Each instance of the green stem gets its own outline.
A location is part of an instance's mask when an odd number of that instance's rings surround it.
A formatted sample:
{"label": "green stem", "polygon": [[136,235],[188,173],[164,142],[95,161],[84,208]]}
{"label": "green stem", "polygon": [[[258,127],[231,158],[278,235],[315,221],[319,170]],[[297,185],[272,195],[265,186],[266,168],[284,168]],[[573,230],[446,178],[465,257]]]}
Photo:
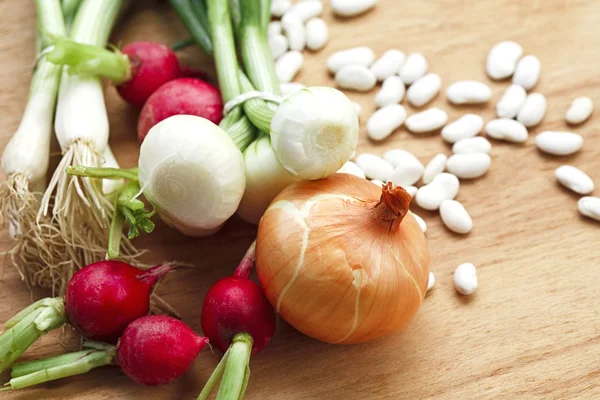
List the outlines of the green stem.
{"label": "green stem", "polygon": [[240,400],[247,385],[246,380],[247,369],[249,364],[253,341],[252,337],[245,333],[240,333],[235,336],[229,350],[230,354],[226,364],[222,379],[217,396],[217,400]]}
{"label": "green stem", "polygon": [[[200,16],[195,13],[196,9],[202,9],[204,6],[201,1],[193,3],[189,0],[170,0],[170,4],[184,24],[194,40],[208,54],[212,54],[213,50],[213,45],[210,36],[210,30],[208,23],[204,24]],[[203,14],[205,17],[206,13]]]}
{"label": "green stem", "polygon": [[66,173],[69,175],[94,178],[107,179],[125,179],[138,182],[137,168],[129,169],[94,167],[79,166],[70,166],[66,168]]}
{"label": "green stem", "polygon": [[271,14],[270,10],[271,6],[271,0],[260,0],[261,6],[261,26],[263,30],[263,34],[265,35],[267,34],[268,26],[271,20]]}
{"label": "green stem", "polygon": [[74,353],[26,363],[27,365],[23,366],[15,365],[18,373],[22,373],[27,370],[34,371],[30,373],[12,377],[8,384],[14,390],[20,389],[46,382],[86,373],[95,368],[113,364],[116,348],[113,346],[108,346],[103,350],[86,350]]}
{"label": "green stem", "polygon": [[[109,232],[109,236],[108,247],[106,257],[107,260],[117,259],[120,254],[120,245],[123,233],[123,230],[125,219],[123,215],[116,206],[114,211]],[[115,201],[116,204],[118,202],[118,198]]]}
{"label": "green stem", "polygon": [[[267,105],[264,100],[256,98],[246,101],[243,105],[244,111],[246,115],[258,130],[265,132],[270,132],[270,124],[275,112],[273,108]],[[240,70],[238,74],[238,78],[242,86],[243,91],[246,92],[256,90],[246,75]]]}
{"label": "green stem", "polygon": [[225,366],[229,357],[229,353],[230,353],[229,349],[228,349],[204,386],[200,394],[196,400],[207,400],[214,388],[216,384],[221,378],[225,369]]}
{"label": "green stem", "polygon": [[82,0],[62,0],[62,8],[65,24],[69,27],[71,25]]}
{"label": "green stem", "polygon": [[0,335],[0,373],[10,366],[18,357],[38,339],[44,334],[65,324],[66,320],[63,298],[46,298],[36,302],[29,306],[9,320],[5,325],[6,331]]}
{"label": "green stem", "polygon": [[53,44],[53,49],[46,56],[46,60],[59,65],[67,65],[69,73],[74,74],[88,76],[99,76],[111,79],[117,84],[124,82],[131,79],[131,65],[128,57],[121,53],[117,48],[113,51],[93,45],[79,43],[65,38],[57,37]]}
{"label": "green stem", "polygon": [[[46,369],[52,368],[57,366],[74,362],[81,358],[81,354],[77,353],[69,353],[40,360],[36,360],[24,362],[16,363],[12,366],[11,374],[11,378],[16,378],[34,373]],[[89,348],[86,352],[90,352]],[[102,349],[104,349],[104,344]]]}
{"label": "green stem", "polygon": [[186,48],[193,45],[196,41],[192,38],[189,38],[182,40],[172,45],[171,48],[174,51],[178,51]]}
{"label": "green stem", "polygon": [[94,0],[84,0],[80,6],[73,23],[69,37],[78,42],[102,47],[106,45],[109,36],[123,2],[123,0],[104,0],[100,1]]}
{"label": "green stem", "polygon": [[137,197],[141,190],[139,183],[136,181],[129,181],[119,194],[117,201],[117,209],[119,212],[125,219],[129,227],[128,238],[133,239],[140,235],[140,231],[150,233],[154,230],[155,226],[151,219],[155,213],[154,205],[152,211],[145,210],[145,204],[140,200]]}

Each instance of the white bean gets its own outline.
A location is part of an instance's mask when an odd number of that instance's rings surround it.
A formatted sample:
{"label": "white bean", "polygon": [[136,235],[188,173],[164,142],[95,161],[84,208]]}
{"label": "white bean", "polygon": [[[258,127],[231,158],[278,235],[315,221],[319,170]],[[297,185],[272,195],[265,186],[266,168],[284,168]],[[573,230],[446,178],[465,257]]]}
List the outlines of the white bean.
{"label": "white bean", "polygon": [[433,273],[431,272],[429,272],[429,276],[428,280],[427,291],[428,292],[434,287],[435,283],[435,277]]}
{"label": "white bean", "polygon": [[404,63],[406,58],[405,54],[401,51],[394,49],[392,49],[385,52],[371,67],[372,72],[374,73],[378,80],[378,81],[382,81],[389,77],[395,75],[400,69]]}
{"label": "white bean", "polygon": [[331,0],[330,4],[333,11],[336,15],[344,17],[352,17],[364,13],[373,8],[377,4],[377,0]]}
{"label": "white bean", "polygon": [[410,85],[418,79],[426,74],[428,67],[427,61],[424,56],[420,53],[411,53],[406,59],[399,71],[399,75],[405,84]]}
{"label": "white bean", "polygon": [[448,159],[446,167],[449,172],[461,179],[474,179],[483,176],[489,169],[491,165],[491,159],[489,155],[485,153],[470,153],[464,154],[454,154]]}
{"label": "white bean", "polygon": [[485,127],[486,134],[494,139],[520,143],[524,143],[528,137],[528,132],[526,127],[521,123],[512,119],[504,118],[500,118],[488,122]]}
{"label": "white bean", "polygon": [[427,231],[427,225],[423,218],[416,214],[412,212],[410,212],[417,222],[423,233],[426,233]]}
{"label": "white bean", "polygon": [[374,88],[377,82],[375,77],[371,71],[367,67],[360,65],[348,65],[337,71],[335,75],[335,82],[340,88],[364,92],[364,91],[368,91]]}
{"label": "white bean", "polygon": [[292,7],[292,3],[291,0],[272,0],[271,7],[270,11],[272,16],[277,17],[281,17]]}
{"label": "white bean", "polygon": [[527,127],[532,127],[538,125],[543,119],[545,115],[547,107],[546,99],[542,94],[538,93],[533,93],[528,95],[517,116],[517,120]]}
{"label": "white bean", "polygon": [[403,124],[406,119],[407,113],[403,106],[398,104],[390,104],[376,111],[369,119],[367,123],[367,129],[368,135],[372,140],[379,141],[386,138]]}
{"label": "white bean", "polygon": [[444,201],[454,199],[458,193],[460,185],[458,178],[454,175],[449,173],[441,173],[434,178],[432,182],[419,188],[415,199],[417,204],[422,208],[428,210],[437,210]]}
{"label": "white bean", "polygon": [[287,38],[289,42],[289,48],[292,50],[301,51],[305,49],[306,43],[306,31],[303,20],[297,15],[293,14],[286,13],[281,20],[283,29]]}
{"label": "white bean", "polygon": [[517,84],[521,86],[526,90],[530,90],[536,85],[539,78],[540,74],[541,65],[539,59],[535,56],[531,55],[527,55],[519,60],[514,73],[512,80],[513,84]]}
{"label": "white bean", "polygon": [[356,160],[356,164],[364,171],[367,178],[379,180],[385,182],[389,180],[394,170],[391,164],[387,162],[380,157],[372,154],[367,153],[363,153],[358,156]]}
{"label": "white bean", "polygon": [[280,88],[281,96],[285,98],[307,87],[303,84],[295,82],[291,82],[289,83],[280,83]]}
{"label": "white bean", "polygon": [[441,130],[441,135],[444,140],[449,143],[454,143],[462,139],[473,137],[480,133],[483,128],[484,122],[483,118],[481,116],[473,114],[466,114],[446,126]]}
{"label": "white bean", "polygon": [[442,221],[447,228],[452,231],[461,234],[467,234],[473,229],[473,222],[470,216],[464,207],[460,202],[453,200],[445,200],[440,206],[439,210]]}
{"label": "white bean", "polygon": [[271,21],[268,26],[268,37],[270,37],[276,35],[282,34],[282,26],[280,21]]}
{"label": "white bean", "polygon": [[583,144],[583,138],[578,134],[570,132],[552,131],[545,131],[536,136],[535,142],[538,149],[544,152],[552,155],[563,156],[570,155],[580,150]]}
{"label": "white bean", "polygon": [[413,198],[414,198],[418,190],[419,189],[415,186],[405,186],[404,188],[406,192],[408,192],[412,199]]}
{"label": "white bean", "polygon": [[464,81],[459,81],[452,84],[446,89],[446,94],[449,101],[454,104],[478,104],[488,102],[491,97],[491,90],[489,86],[484,83],[472,80],[468,80]]}
{"label": "white bean", "polygon": [[492,47],[488,54],[486,65],[486,72],[491,79],[498,80],[507,78],[515,73],[516,66],[523,53],[523,49],[518,43],[511,41],[503,41]]}
{"label": "white bean", "polygon": [[406,125],[409,130],[414,133],[428,133],[440,129],[446,124],[448,117],[446,112],[438,108],[430,108],[421,112],[414,114],[407,118]]}
{"label": "white bean", "polygon": [[454,273],[453,281],[455,288],[457,292],[463,295],[471,295],[477,290],[478,286],[478,282],[477,278],[476,269],[474,265],[470,263],[464,263],[459,265],[456,269]]}
{"label": "white bean", "polygon": [[397,150],[398,153],[395,153],[395,161],[397,161],[394,172],[391,176],[390,181],[396,185],[404,187],[413,185],[420,180],[424,172],[424,167],[420,161],[411,153],[401,150]]}
{"label": "white bean", "polygon": [[305,27],[307,36],[306,43],[309,50],[316,51],[322,49],[326,44],[328,40],[328,29],[327,25],[323,19],[319,18],[312,18],[307,22]]}
{"label": "white bean", "polygon": [[322,14],[323,10],[323,5],[321,0],[302,0],[304,1],[296,2],[285,14],[294,14],[298,16],[304,23],[310,19],[318,16]]}
{"label": "white bean", "polygon": [[433,157],[426,166],[424,171],[423,178],[423,183],[428,184],[432,182],[436,176],[442,173],[446,167],[446,165],[448,158],[445,154],[440,153]]}
{"label": "white bean", "polygon": [[275,63],[275,68],[276,74],[280,82],[291,82],[303,66],[304,58],[301,52],[297,51],[288,51],[279,57]]}
{"label": "white bean", "polygon": [[373,50],[368,47],[358,47],[350,49],[338,51],[331,54],[327,60],[326,63],[328,69],[331,73],[335,73],[342,68],[349,65],[360,65],[368,67],[373,63],[375,56]]}
{"label": "white bean", "polygon": [[355,163],[351,161],[347,161],[337,172],[338,173],[344,173],[354,175],[361,178],[366,178],[364,171]]}
{"label": "white bean", "polygon": [[270,49],[273,59],[277,59],[279,57],[287,51],[289,45],[288,40],[285,36],[278,34],[280,35],[275,35],[268,37],[268,45]]}
{"label": "white bean", "polygon": [[567,165],[559,166],[555,171],[555,176],[562,185],[576,193],[584,195],[592,192],[595,186],[592,180],[585,172],[575,167]]}
{"label": "white bean", "polygon": [[416,107],[420,107],[428,103],[436,97],[440,90],[441,86],[441,78],[436,74],[430,73],[416,80],[409,88],[407,92],[407,99],[410,104]]}
{"label": "white bean", "polygon": [[497,116],[500,118],[512,118],[516,117],[519,111],[525,102],[527,95],[525,89],[521,85],[513,84],[507,88],[499,102],[497,103],[496,110]]}
{"label": "white bean", "polygon": [[389,77],[384,80],[380,90],[375,97],[375,102],[377,107],[383,107],[387,105],[394,104],[401,102],[404,96],[405,92],[405,86],[400,77],[394,75]]}
{"label": "white bean", "polygon": [[585,216],[591,218],[595,220],[600,221],[600,198],[596,197],[589,196],[581,198],[578,202],[578,208],[580,213]]}
{"label": "white bean", "polygon": [[586,96],[582,96],[574,99],[566,113],[565,117],[566,121],[570,124],[578,124],[582,123],[588,119],[591,115],[593,111],[593,102],[591,98]]}
{"label": "white bean", "polygon": [[418,162],[420,163],[418,159],[410,152],[405,150],[399,149],[393,149],[388,151],[383,154],[383,159],[390,163],[394,168],[404,162],[408,159],[410,159],[410,162]]}
{"label": "white bean", "polygon": [[455,143],[452,147],[452,152],[455,154],[486,153],[490,154],[492,146],[489,141],[484,137],[477,136],[477,137],[462,139]]}

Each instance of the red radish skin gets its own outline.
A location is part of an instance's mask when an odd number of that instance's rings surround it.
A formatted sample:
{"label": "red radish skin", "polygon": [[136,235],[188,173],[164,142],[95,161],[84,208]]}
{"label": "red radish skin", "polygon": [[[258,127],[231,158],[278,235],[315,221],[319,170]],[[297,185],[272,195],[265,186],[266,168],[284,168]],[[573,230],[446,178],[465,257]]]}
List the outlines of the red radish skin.
{"label": "red radish skin", "polygon": [[203,304],[201,319],[201,323],[204,334],[207,335],[213,345],[223,352],[227,350],[236,334],[241,333],[248,333],[253,339],[252,355],[258,352],[268,345],[275,332],[276,320],[274,310],[266,298],[261,288],[254,282],[244,277],[225,277],[213,285],[207,294]]}
{"label": "red radish skin", "polygon": [[131,78],[125,82],[118,85],[117,90],[120,96],[128,103],[136,107],[142,107],[147,100],[159,87],[172,80],[179,78],[182,73],[179,62],[175,54],[169,47],[162,44],[151,42],[141,41],[128,44],[122,49],[122,53],[128,56],[131,66]]}
{"label": "red radish skin", "polygon": [[220,93],[217,88],[210,84],[201,80],[192,78],[180,78],[171,81],[163,85],[150,96],[141,111],[138,122],[138,138],[141,143],[150,129],[159,122],[174,115],[185,114],[199,116],[207,119],[216,124],[221,122],[223,105]]}
{"label": "red radish skin", "polygon": [[199,353],[208,344],[208,338],[199,336],[183,322],[171,317],[159,315],[152,315],[137,319],[127,326],[117,345],[117,362],[125,374],[137,383],[151,386],[165,384],[181,376],[191,365]]}
{"label": "red radish skin", "polygon": [[117,261],[101,261],[87,266],[76,273],[68,283],[65,295],[65,311],[69,321],[84,337],[94,340],[115,343],[129,323],[149,313],[150,297],[153,287],[159,279],[173,268],[169,265],[160,265],[147,271],[143,271],[125,263]]}

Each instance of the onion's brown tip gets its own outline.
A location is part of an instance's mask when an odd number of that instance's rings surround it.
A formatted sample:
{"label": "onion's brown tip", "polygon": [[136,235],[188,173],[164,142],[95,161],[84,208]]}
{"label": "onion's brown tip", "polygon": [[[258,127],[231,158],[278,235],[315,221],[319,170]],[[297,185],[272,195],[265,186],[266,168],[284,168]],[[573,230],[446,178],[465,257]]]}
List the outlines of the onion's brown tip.
{"label": "onion's brown tip", "polygon": [[379,203],[375,206],[375,210],[379,218],[388,221],[400,223],[407,214],[408,213],[411,200],[411,196],[403,187],[394,185],[390,181],[382,187],[382,192]]}

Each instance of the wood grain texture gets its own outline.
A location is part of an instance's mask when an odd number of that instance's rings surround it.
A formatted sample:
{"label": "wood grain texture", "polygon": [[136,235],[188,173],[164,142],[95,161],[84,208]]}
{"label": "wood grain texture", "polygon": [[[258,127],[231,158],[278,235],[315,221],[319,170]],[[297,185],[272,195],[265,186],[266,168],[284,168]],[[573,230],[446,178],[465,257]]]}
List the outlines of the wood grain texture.
{"label": "wood grain texture", "polygon": [[[358,45],[371,46],[379,55],[389,48],[424,52],[432,71],[442,76],[443,88],[459,79],[478,79],[490,83],[494,95],[488,107],[453,107],[440,95],[433,104],[449,111],[451,121],[466,112],[479,112],[489,121],[507,82],[491,82],[485,77],[484,62],[488,49],[499,40],[514,39],[542,61],[542,78],[535,90],[545,94],[549,105],[546,119],[530,132],[571,129],[585,136],[584,149],[576,155],[560,159],[539,154],[531,139],[523,146],[494,142],[492,170],[482,179],[463,183],[458,197],[473,217],[475,228],[466,238],[446,231],[436,213],[415,209],[429,224],[428,238],[437,285],[406,332],[355,347],[327,345],[303,336],[281,321],[271,348],[252,359],[252,374],[247,399],[600,399],[600,225],[577,215],[576,196],[558,187],[552,170],[564,163],[582,167],[600,186],[600,139],[598,114],[579,128],[567,128],[563,116],[572,98],[587,94],[600,106],[599,2],[592,0],[495,0],[462,2],[446,0],[382,0],[375,10],[355,20],[338,20],[326,10],[332,40],[322,52],[306,55],[306,65],[297,80],[307,84],[334,84],[323,63],[332,51]],[[199,331],[199,313],[205,292],[217,279],[231,272],[255,233],[255,229],[234,218],[220,234],[207,239],[187,238],[159,224],[157,232],[139,243],[152,249],[154,261],[178,260],[196,264],[196,269],[180,269],[165,280],[158,291],[183,314],[184,320]],[[194,399],[219,358],[206,350],[187,374],[177,382],[162,388],[138,387],[113,367],[16,393],[2,393],[1,399]],[[31,1],[1,0],[0,5],[0,68],[2,124],[0,131],[0,148],[4,148],[18,122],[25,103],[33,56],[35,19]],[[144,39],[173,43],[187,36],[181,24],[164,3],[139,2],[129,19],[118,27],[112,39],[113,43]],[[122,166],[134,166],[137,155],[136,112],[125,105],[110,86],[106,91],[111,124],[111,143]],[[401,129],[382,144],[370,144],[362,127],[359,150],[382,154],[385,150],[400,147],[414,152],[424,163],[439,152],[450,152],[438,136],[418,138]],[[0,320],[5,320],[30,302],[30,294],[13,270],[7,270],[0,284]],[[478,266],[480,290],[470,298],[458,296],[452,286],[452,271],[461,262],[471,262]],[[52,332],[23,356],[25,360],[60,353],[59,332]],[[364,105],[363,123],[374,109],[373,94],[348,93],[350,98]],[[197,50],[187,50],[181,55],[184,61],[205,69],[211,62]],[[73,348],[78,342],[64,338],[63,343]],[[1,246],[8,247],[8,236],[3,232]]]}

